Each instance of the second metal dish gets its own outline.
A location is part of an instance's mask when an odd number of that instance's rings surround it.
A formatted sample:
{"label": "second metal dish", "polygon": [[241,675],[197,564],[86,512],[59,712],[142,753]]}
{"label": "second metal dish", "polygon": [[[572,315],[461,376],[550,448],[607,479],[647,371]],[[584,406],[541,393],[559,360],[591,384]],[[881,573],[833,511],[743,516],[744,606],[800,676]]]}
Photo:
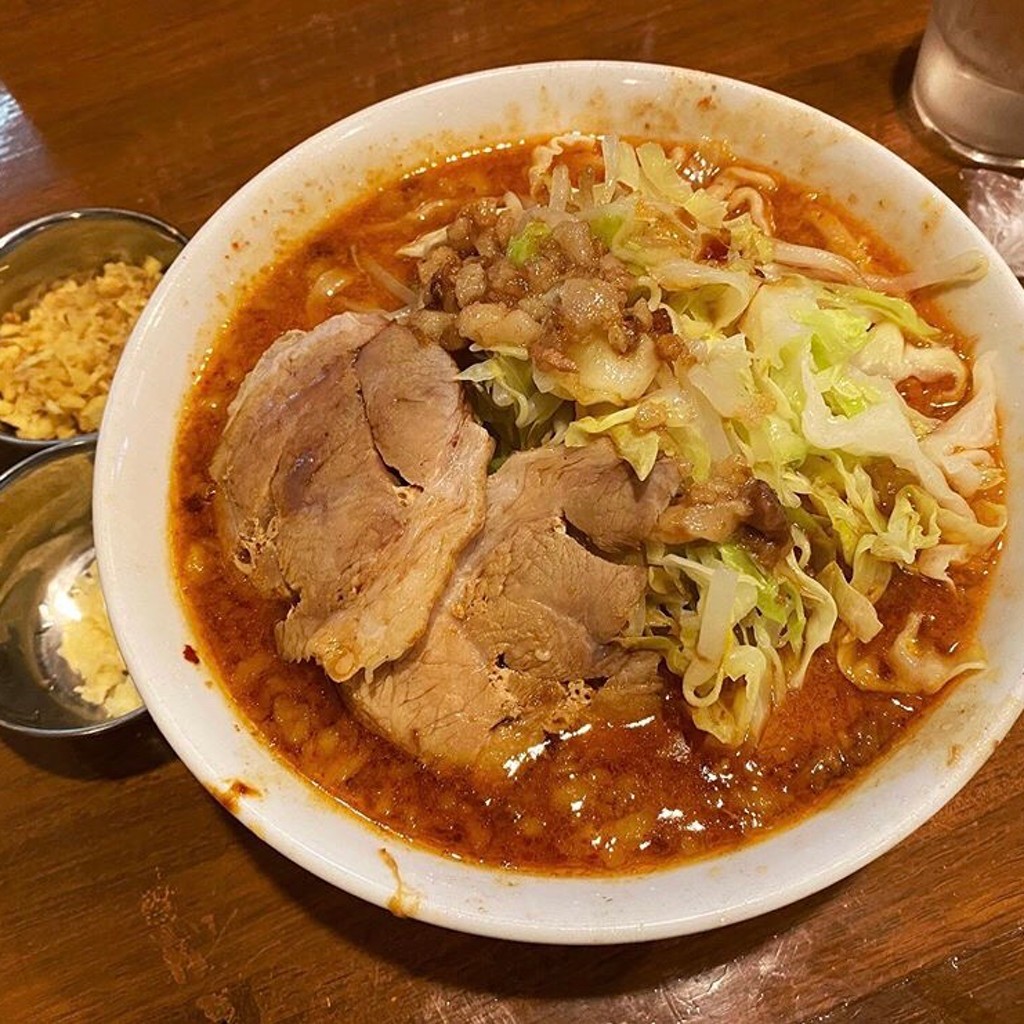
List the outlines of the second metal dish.
{"label": "second metal dish", "polygon": [[110,718],[102,708],[85,702],[74,690],[82,681],[60,654],[63,622],[76,613],[70,588],[94,556],[91,507],[95,439],[85,438],[62,443],[34,455],[0,477],[0,723],[16,731],[46,736],[81,735],[104,731],[143,714],[143,706]]}

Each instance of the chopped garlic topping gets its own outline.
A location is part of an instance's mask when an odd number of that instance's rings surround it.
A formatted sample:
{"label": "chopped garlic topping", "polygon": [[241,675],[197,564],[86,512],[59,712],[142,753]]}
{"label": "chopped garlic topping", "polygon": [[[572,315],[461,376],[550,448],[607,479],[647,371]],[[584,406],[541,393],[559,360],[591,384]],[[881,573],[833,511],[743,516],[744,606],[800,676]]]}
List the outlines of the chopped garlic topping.
{"label": "chopped garlic topping", "polygon": [[96,275],[85,280],[68,279],[56,283],[35,303],[0,317],[0,421],[13,428],[17,437],[36,440],[62,438],[98,430],[114,371],[130,332],[163,273],[159,261],[149,256],[140,267],[122,262],[108,262]]}

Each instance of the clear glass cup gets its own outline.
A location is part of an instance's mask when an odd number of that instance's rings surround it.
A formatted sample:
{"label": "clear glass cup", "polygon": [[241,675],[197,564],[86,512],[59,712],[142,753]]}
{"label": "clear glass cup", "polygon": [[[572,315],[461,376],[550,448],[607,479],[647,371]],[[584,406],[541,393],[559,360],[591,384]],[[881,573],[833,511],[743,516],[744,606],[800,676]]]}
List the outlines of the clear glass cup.
{"label": "clear glass cup", "polygon": [[1020,0],[934,0],[915,70],[911,96],[922,123],[942,136],[955,151],[977,163],[1008,167],[1024,167],[1024,2]]}

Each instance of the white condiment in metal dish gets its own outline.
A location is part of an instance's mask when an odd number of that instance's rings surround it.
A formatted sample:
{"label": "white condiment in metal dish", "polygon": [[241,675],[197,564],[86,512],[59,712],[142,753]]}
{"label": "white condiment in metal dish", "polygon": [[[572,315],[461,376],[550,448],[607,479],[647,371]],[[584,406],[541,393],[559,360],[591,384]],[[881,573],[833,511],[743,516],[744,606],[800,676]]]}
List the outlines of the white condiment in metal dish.
{"label": "white condiment in metal dish", "polygon": [[142,714],[142,704],[128,677],[109,629],[97,578],[86,575],[94,564],[91,509],[94,439],[81,439],[54,446],[29,458],[0,477],[0,723],[20,732],[46,736],[79,735],[103,731]]}

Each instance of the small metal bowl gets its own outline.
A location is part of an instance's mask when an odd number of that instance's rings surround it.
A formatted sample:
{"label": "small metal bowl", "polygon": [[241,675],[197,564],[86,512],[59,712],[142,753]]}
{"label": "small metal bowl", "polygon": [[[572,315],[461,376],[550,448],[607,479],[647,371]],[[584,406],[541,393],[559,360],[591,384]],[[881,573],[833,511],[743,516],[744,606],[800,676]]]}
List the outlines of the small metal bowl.
{"label": "small metal bowl", "polygon": [[[148,256],[154,256],[166,269],[188,241],[187,237],[171,225],[145,214],[114,208],[86,208],[52,214],[29,222],[0,237],[0,316],[56,281],[78,275],[94,273],[110,260],[140,263]],[[60,444],[58,439],[32,440],[18,438],[6,424],[0,424],[0,444],[14,450],[17,458]]]}
{"label": "small metal bowl", "polygon": [[62,624],[73,602],[68,593],[79,574],[94,557],[91,502],[95,438],[80,438],[56,444],[31,456],[0,476],[0,724],[20,732],[44,736],[84,735],[108,730],[144,714],[144,705],[110,718],[102,708],[85,702],[74,690],[83,682],[60,655]]}

